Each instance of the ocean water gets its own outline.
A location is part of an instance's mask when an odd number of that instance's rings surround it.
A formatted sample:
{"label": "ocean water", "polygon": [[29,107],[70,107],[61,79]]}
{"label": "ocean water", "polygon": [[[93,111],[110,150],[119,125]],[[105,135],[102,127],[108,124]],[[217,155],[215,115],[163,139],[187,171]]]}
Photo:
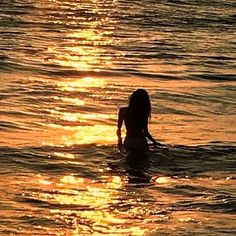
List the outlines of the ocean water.
{"label": "ocean water", "polygon": [[[236,2],[232,0],[139,0],[1,0],[0,5],[0,218],[0,235],[153,235],[236,235],[236,37]],[[156,139],[166,145],[160,148],[152,148],[145,154],[120,155],[116,147],[116,128],[117,112],[120,107],[126,106],[130,95],[136,88],[145,88],[149,93],[152,103],[152,115],[148,129]]]}

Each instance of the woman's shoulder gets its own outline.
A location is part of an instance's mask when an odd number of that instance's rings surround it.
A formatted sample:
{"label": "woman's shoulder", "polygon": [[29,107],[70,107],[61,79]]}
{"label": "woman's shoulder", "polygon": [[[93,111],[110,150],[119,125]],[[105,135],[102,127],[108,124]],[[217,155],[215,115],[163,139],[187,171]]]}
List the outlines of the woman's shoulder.
{"label": "woman's shoulder", "polygon": [[122,107],[118,110],[123,113],[126,112],[127,112],[128,108],[129,107]]}
{"label": "woman's shoulder", "polygon": [[128,108],[129,107],[122,107],[119,109],[119,113],[123,116],[127,114]]}

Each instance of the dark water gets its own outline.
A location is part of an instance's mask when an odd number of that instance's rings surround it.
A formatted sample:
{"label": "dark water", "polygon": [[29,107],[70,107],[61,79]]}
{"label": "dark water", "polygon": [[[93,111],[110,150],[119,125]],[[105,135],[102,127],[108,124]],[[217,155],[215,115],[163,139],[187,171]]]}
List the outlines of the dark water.
{"label": "dark water", "polygon": [[[140,1],[44,0],[1,0],[0,5],[0,167],[0,235],[236,235],[236,187],[236,122],[236,5],[235,1],[203,1],[162,1],[144,0]],[[152,100],[152,117],[149,128],[154,137],[167,146],[152,150],[144,155],[137,153],[124,157],[116,151],[116,118],[118,108],[126,105],[129,96],[136,88],[146,88]]]}

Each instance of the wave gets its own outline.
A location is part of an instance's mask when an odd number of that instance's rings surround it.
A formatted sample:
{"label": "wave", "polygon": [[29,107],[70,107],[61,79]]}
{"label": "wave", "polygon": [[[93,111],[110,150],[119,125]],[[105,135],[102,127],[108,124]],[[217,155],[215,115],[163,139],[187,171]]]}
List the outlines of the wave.
{"label": "wave", "polygon": [[[152,149],[147,153],[145,153],[145,158],[150,160],[152,172],[154,171],[167,172],[172,176],[179,175],[195,175],[201,173],[212,171],[225,172],[229,172],[233,173],[236,169],[236,161],[235,157],[236,153],[236,146],[233,145],[221,144],[214,145],[210,144],[208,145],[191,146],[179,145],[165,145],[156,149]],[[36,170],[61,172],[62,170],[66,171],[70,169],[73,170],[77,169],[76,161],[83,162],[85,166],[90,160],[101,162],[105,161],[117,163],[123,159],[117,151],[115,146],[80,145],[79,145],[75,145],[70,147],[54,147],[50,146],[32,147],[18,148],[0,147],[0,150],[2,161],[9,162],[14,161],[15,164],[22,165],[28,168],[32,168]],[[135,153],[135,161],[142,159],[142,155]],[[63,161],[67,161],[70,156],[74,157],[72,163],[63,163]],[[134,169],[138,163],[134,162]],[[60,155],[57,153],[63,153]]]}
{"label": "wave", "polygon": [[[168,230],[166,224],[171,225],[174,217],[183,223],[188,223],[185,227],[191,224],[206,225],[211,218],[211,229],[218,232],[219,228],[216,220],[224,221],[224,225],[233,225],[232,216],[235,212],[235,197],[236,145],[214,144],[194,146],[176,145],[165,145],[159,148],[152,149],[144,155],[137,153],[121,157],[115,146],[79,145],[68,147],[41,146],[18,148],[0,147],[1,161],[0,173],[2,178],[1,211],[11,211],[11,217],[17,225],[22,225],[21,229],[22,234],[26,235],[26,230],[30,228],[29,236],[34,230],[43,229],[57,228],[63,226],[64,231],[70,229],[76,220],[76,229],[81,226],[85,235],[89,232],[101,232],[97,228],[98,223],[103,226],[109,233],[117,227],[129,228],[126,222],[127,217],[132,224],[143,225],[143,218],[154,229],[161,227],[164,222],[163,234]],[[9,230],[9,217],[2,217],[2,223],[1,234],[14,233],[15,226]],[[104,216],[110,215],[116,220],[104,220]],[[223,232],[231,232],[230,227]]]}

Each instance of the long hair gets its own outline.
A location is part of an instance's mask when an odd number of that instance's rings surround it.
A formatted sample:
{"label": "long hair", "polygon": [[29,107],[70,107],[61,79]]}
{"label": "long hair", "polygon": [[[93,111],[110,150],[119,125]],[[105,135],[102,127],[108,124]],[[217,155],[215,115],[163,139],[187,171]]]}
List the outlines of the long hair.
{"label": "long hair", "polygon": [[129,104],[129,109],[131,117],[136,120],[142,123],[143,121],[149,119],[147,118],[151,116],[151,104],[149,96],[146,90],[144,89],[136,89],[138,90],[134,91],[130,97]]}

